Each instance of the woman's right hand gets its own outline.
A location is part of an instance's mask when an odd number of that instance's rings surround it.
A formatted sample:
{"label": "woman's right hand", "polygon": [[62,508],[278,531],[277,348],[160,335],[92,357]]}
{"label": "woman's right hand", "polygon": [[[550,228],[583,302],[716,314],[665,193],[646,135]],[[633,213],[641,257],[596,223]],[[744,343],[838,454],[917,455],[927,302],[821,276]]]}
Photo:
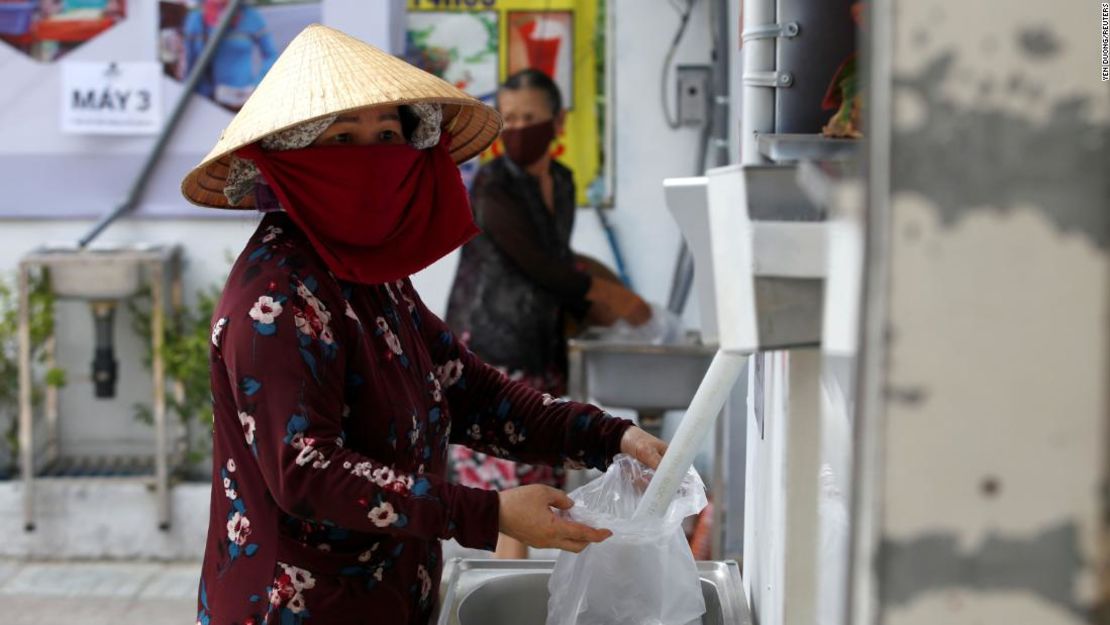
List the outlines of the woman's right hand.
{"label": "woman's right hand", "polygon": [[532,484],[499,492],[500,507],[499,518],[500,532],[535,548],[556,548],[577,553],[590,544],[603,541],[613,533],[609,530],[593,528],[561,517],[553,512],[551,508],[567,510],[575,504],[563,491],[541,484]]}
{"label": "woman's right hand", "polygon": [[609,325],[622,318],[634,326],[638,326],[650,320],[652,314],[650,306],[635,293],[622,285],[602,278],[595,278],[592,282],[587,297],[597,309],[597,317],[602,321],[603,325]]}

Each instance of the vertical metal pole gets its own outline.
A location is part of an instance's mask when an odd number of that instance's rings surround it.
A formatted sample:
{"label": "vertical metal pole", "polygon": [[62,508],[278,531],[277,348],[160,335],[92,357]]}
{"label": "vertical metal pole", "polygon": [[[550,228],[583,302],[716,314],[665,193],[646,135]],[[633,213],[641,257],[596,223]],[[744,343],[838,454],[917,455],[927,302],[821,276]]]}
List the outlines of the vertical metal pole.
{"label": "vertical metal pole", "polygon": [[714,484],[717,489],[714,493],[714,550],[713,559],[743,559],[744,508],[746,473],[746,447],[748,379],[747,369],[755,358],[749,357],[738,381],[727,400],[718,424],[718,439],[715,453]]}
{"label": "vertical metal pole", "polygon": [[[172,252],[169,265],[170,277],[170,306],[175,331],[180,332],[180,314],[184,306],[184,291],[183,286],[181,250],[176,248]],[[185,456],[189,443],[188,438],[190,434],[188,424],[182,424],[182,437],[177,440],[173,454],[175,460],[174,464],[185,461]],[[174,396],[179,406],[184,403],[186,392],[184,382],[176,378],[173,383]],[[191,419],[185,423],[192,423]]]}
{"label": "vertical metal pole", "polygon": [[711,148],[715,157],[709,160],[717,166],[730,164],[729,136],[730,92],[730,31],[734,25],[733,16],[728,9],[729,4],[728,0],[715,0],[710,6],[711,17],[714,21],[713,78],[711,141]]}
{"label": "vertical metal pole", "polygon": [[820,406],[819,397],[821,362],[820,350],[815,349],[796,349],[787,353],[787,404],[785,429],[786,507],[785,529],[786,533],[782,603],[783,622],[787,625],[811,625],[818,622],[816,611],[817,595],[817,539],[819,528],[817,509],[820,456]]}
{"label": "vertical metal pole", "polygon": [[159,528],[166,531],[170,524],[168,481],[167,436],[165,392],[165,378],[163,349],[164,339],[164,264],[162,260],[150,262],[150,276],[152,303],[151,324],[153,393],[153,413],[155,429],[155,473]]}
{"label": "vertical metal pole", "polygon": [[850,625],[875,625],[879,618],[877,559],[881,532],[883,443],[885,429],[884,396],[887,389],[885,334],[889,331],[890,229],[891,126],[893,117],[893,7],[887,1],[868,5],[865,19],[869,27],[862,30],[862,82],[868,100],[866,115],[866,207],[864,221],[864,249],[859,328],[859,349],[856,367],[856,402],[854,422],[850,520],[848,597],[844,622]]}
{"label": "vertical metal pole", "polygon": [[617,2],[613,0],[604,0],[606,13],[604,26],[606,35],[605,56],[605,94],[604,121],[605,125],[604,134],[604,170],[605,198],[603,204],[612,206],[614,199],[616,169],[615,130],[615,112],[617,103],[616,94],[616,74],[617,69],[615,61],[616,38],[615,15]]}
{"label": "vertical metal pole", "polygon": [[21,463],[21,476],[23,488],[24,531],[34,531],[34,453],[32,399],[30,312],[30,267],[25,263],[20,263],[18,279],[18,358],[19,380],[19,439]]}
{"label": "vertical metal pole", "polygon": [[[750,84],[749,75],[775,71],[775,53],[776,41],[773,37],[747,40],[743,42],[743,71],[744,81],[741,112],[742,118],[741,129],[741,162],[745,165],[762,163],[758,150],[757,134],[774,132],[774,116],[775,88]],[[775,0],[743,0],[743,26],[745,31],[776,22]]]}
{"label": "vertical metal pole", "polygon": [[[59,436],[59,390],[57,386],[48,383],[45,390],[45,412],[48,436],[47,463],[54,463],[58,458],[60,453]],[[50,336],[46,338],[44,346],[45,365],[49,372],[56,368],[57,364],[56,352],[57,346],[56,333],[53,327]],[[52,316],[56,315],[56,306],[52,304],[50,312]]]}
{"label": "vertical metal pole", "polygon": [[568,350],[568,394],[571,400],[579,402],[584,402],[588,401],[587,379],[585,370],[586,364],[586,360],[584,354],[584,350],[573,348]]}
{"label": "vertical metal pole", "polygon": [[725,528],[725,524],[729,521],[726,512],[730,502],[725,469],[729,452],[728,437],[730,412],[727,402],[717,419],[715,435],[712,475],[712,502],[713,508],[711,518],[711,559],[718,560],[723,559]]}

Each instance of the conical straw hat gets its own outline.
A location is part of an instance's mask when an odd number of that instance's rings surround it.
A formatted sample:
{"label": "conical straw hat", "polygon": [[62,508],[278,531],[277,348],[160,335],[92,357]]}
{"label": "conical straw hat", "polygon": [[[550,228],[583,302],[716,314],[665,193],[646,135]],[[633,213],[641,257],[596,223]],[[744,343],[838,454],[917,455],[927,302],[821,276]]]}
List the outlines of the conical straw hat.
{"label": "conical straw hat", "polygon": [[[480,153],[496,139],[502,126],[500,115],[493,109],[446,82],[379,49],[331,28],[316,24],[309,26],[290,43],[219,138],[214,148],[183,180],[182,192],[191,203],[206,207],[232,208],[223,193],[232,153],[273,133],[319,118],[366,107],[420,102],[441,103],[444,107],[444,129],[452,136],[451,155],[456,162],[462,162]],[[254,199],[249,197],[234,208],[251,208]]]}

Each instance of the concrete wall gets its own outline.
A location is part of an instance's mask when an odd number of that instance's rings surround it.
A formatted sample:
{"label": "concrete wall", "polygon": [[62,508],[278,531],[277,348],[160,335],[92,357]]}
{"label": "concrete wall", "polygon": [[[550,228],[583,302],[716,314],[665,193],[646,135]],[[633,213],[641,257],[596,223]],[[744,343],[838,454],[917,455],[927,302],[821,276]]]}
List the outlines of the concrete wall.
{"label": "concrete wall", "polygon": [[[670,130],[665,124],[656,93],[664,52],[658,42],[671,40],[679,18],[666,0],[614,0],[616,62],[614,103],[616,107],[616,207],[611,213],[635,286],[651,301],[666,301],[680,235],[664,206],[661,179],[694,174],[698,145],[697,129]],[[80,204],[89,215],[108,209],[119,198],[150,141],[143,139],[102,139],[62,136],[56,128],[57,71],[38,66],[0,45],[0,71],[21,86],[0,110],[0,136],[10,137],[0,144],[0,164],[41,157],[52,167],[21,165],[21,169],[0,168],[0,186],[16,190],[0,198],[1,203],[23,202],[48,215],[52,203]],[[150,433],[131,419],[132,404],[150,397],[149,381],[140,364],[141,342],[130,332],[127,314],[117,316],[118,353],[122,378],[117,401],[94,401],[89,376],[92,334],[91,321],[82,304],[62,304],[59,315],[61,365],[69,372],[70,383],[61,396],[63,445],[93,451],[124,440],[143,445]],[[228,268],[227,255],[236,255],[258,220],[253,216],[197,212],[195,219],[132,218],[111,227],[99,240],[105,244],[134,242],[179,243],[185,247],[187,294],[222,280]],[[183,209],[176,190],[181,177],[209,147],[227,115],[206,100],[195,99],[151,185],[144,213]],[[156,16],[153,3],[135,3],[128,20],[111,32],[71,53],[67,58],[94,60],[153,59]],[[0,220],[0,275],[13,271],[21,255],[44,242],[73,242],[92,224],[89,220]],[[325,18],[386,48],[388,31],[375,27],[390,20],[390,3],[325,0]],[[443,312],[458,256],[451,255],[416,277],[417,286],[434,311]],[[707,3],[698,3],[685,39],[675,59],[676,63],[708,63],[709,57]],[[612,264],[612,257],[595,213],[581,210],[573,241],[576,249]],[[172,102],[181,87],[167,79],[165,97]],[[114,179],[96,173],[95,162],[109,163]],[[692,298],[685,319],[696,326],[697,304]],[[74,180],[83,178],[100,194],[92,198]],[[352,23],[352,11],[360,6],[364,22]],[[57,153],[76,153],[58,167]],[[40,192],[44,187],[52,191],[47,201]]]}
{"label": "concrete wall", "polygon": [[901,0],[873,4],[872,166],[869,247],[861,420],[864,445],[851,623],[900,625],[996,623],[1066,624],[1107,621],[1106,485],[1110,366],[1110,88],[1099,79],[1099,2],[1083,2]]}

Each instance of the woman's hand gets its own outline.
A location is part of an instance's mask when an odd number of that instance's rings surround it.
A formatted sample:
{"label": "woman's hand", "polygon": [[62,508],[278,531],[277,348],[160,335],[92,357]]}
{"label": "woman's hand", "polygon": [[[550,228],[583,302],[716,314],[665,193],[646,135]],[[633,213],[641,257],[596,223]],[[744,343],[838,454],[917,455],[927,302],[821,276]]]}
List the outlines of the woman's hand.
{"label": "woman's hand", "polygon": [[620,452],[630,456],[652,469],[657,469],[667,448],[667,443],[636,426],[627,429],[621,438]]}
{"label": "woman's hand", "polygon": [[597,529],[562,518],[551,511],[552,507],[562,510],[570,509],[575,504],[563,491],[544,485],[534,484],[514,488],[499,492],[500,507],[499,518],[500,532],[535,548],[556,548],[577,553],[583,550],[588,544],[603,541],[613,533],[606,529]]}
{"label": "woman's hand", "polygon": [[620,316],[634,326],[639,326],[645,324],[651,319],[652,315],[651,307],[639,296],[631,290],[621,287],[621,292],[615,308]]}
{"label": "woman's hand", "polygon": [[609,322],[602,325],[610,325],[619,319],[624,319],[634,326],[638,326],[650,320],[652,314],[650,306],[635,293],[622,285],[602,278],[594,278],[586,296],[593,304],[591,312],[596,312],[596,316],[600,319]]}

